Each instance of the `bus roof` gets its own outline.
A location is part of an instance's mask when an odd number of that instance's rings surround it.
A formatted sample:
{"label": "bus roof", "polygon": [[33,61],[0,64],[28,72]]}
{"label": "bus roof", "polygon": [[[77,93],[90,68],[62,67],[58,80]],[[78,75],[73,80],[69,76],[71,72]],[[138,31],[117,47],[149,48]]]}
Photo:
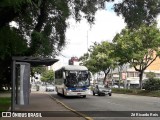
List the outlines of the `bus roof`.
{"label": "bus roof", "polygon": [[83,66],[75,65],[68,65],[61,68],[65,70],[76,71],[83,71],[88,70],[87,67]]}

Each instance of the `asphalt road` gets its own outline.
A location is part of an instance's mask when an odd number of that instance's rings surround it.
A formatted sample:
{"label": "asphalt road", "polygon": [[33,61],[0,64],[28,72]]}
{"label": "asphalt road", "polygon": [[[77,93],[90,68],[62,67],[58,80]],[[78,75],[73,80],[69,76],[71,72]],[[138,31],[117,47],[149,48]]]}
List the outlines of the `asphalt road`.
{"label": "asphalt road", "polygon": [[[110,97],[111,96],[94,96],[90,95],[85,98],[75,97],[67,97],[59,96],[52,92],[53,93],[49,93],[54,97],[65,104],[71,108],[81,112],[91,117],[96,120],[131,120],[160,120],[160,98],[154,97],[138,96],[132,95],[114,94]],[[82,112],[85,111],[87,112]],[[125,112],[128,111],[130,112]]]}

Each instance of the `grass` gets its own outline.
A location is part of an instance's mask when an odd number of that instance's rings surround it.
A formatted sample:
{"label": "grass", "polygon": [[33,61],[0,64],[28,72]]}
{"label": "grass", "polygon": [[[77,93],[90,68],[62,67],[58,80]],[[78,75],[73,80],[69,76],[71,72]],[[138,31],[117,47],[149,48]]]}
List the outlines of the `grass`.
{"label": "grass", "polygon": [[153,97],[160,97],[160,90],[154,91],[150,91],[135,89],[125,89],[113,88],[112,91],[114,93],[126,94],[135,95],[150,96]]}
{"label": "grass", "polygon": [[9,109],[11,102],[11,98],[9,97],[0,97],[0,112],[7,111]]}

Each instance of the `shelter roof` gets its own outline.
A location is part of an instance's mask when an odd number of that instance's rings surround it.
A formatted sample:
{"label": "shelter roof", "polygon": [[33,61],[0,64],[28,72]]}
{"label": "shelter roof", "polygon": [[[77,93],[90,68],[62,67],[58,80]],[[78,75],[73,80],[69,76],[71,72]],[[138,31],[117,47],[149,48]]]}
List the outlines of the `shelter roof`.
{"label": "shelter roof", "polygon": [[15,60],[17,62],[26,62],[31,64],[31,66],[35,66],[44,65],[49,66],[57,62],[58,61],[60,61],[58,59],[46,58],[37,57],[33,57],[23,56],[24,57],[20,56],[15,56],[11,58],[13,59],[11,60]]}

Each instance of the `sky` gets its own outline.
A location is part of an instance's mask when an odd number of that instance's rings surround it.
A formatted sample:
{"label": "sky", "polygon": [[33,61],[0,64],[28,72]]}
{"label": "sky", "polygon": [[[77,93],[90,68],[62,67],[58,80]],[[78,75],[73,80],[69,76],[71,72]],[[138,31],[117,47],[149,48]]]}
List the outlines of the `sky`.
{"label": "sky", "polygon": [[114,3],[109,3],[107,2],[104,10],[98,10],[95,15],[95,25],[94,23],[91,27],[88,22],[84,19],[83,18],[80,22],[76,22],[71,16],[68,20],[69,26],[66,31],[66,47],[62,50],[61,55],[60,55],[56,57],[60,60],[59,62],[63,65],[67,65],[70,58],[74,56],[79,57],[83,55],[85,53],[87,53],[87,50],[91,44],[92,46],[94,42],[98,42],[99,43],[102,41],[112,41],[112,40],[116,34],[121,32],[121,31],[126,25],[122,16],[117,16],[115,12],[114,12],[112,8]]}

